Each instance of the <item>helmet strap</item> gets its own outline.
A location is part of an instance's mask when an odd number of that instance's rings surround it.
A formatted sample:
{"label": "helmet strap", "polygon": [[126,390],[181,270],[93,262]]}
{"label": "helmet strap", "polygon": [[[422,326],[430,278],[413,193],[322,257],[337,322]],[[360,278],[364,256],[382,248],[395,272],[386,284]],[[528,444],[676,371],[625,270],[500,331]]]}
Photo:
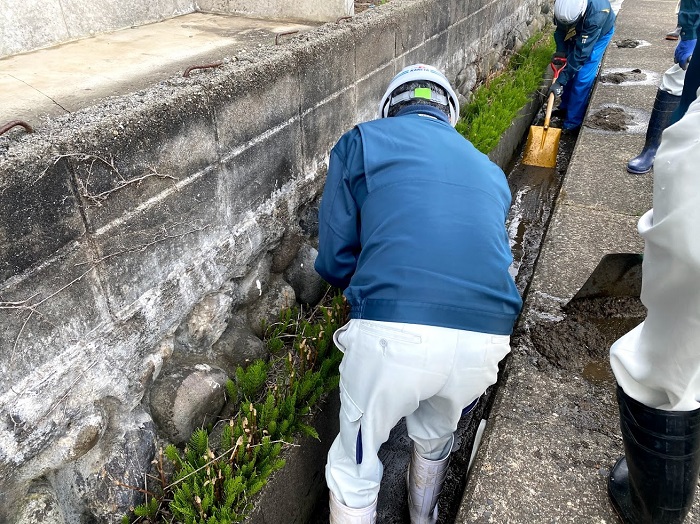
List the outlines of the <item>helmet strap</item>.
{"label": "helmet strap", "polygon": [[393,106],[399,103],[405,102],[414,99],[423,99],[432,101],[445,106],[449,106],[447,97],[440,93],[429,88],[415,88],[415,89],[404,92],[390,98],[389,107]]}

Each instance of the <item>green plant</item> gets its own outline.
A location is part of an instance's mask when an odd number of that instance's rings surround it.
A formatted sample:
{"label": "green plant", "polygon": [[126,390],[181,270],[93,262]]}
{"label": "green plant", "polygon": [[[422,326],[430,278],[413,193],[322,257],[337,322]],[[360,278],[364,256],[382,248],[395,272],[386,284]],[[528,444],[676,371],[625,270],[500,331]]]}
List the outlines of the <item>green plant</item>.
{"label": "green plant", "polygon": [[501,136],[540,85],[542,81],[543,72],[548,65],[555,48],[553,37],[550,32],[535,34],[526,42],[518,53],[514,53],[505,69],[495,76],[491,77],[474,91],[470,103],[462,107],[456,129],[471,142],[481,152],[488,153],[496,146]]}
{"label": "green plant", "polygon": [[237,384],[241,394],[248,399],[255,398],[265,384],[269,367],[267,363],[262,360],[257,360],[247,368],[237,367],[236,374]]}
{"label": "green plant", "polygon": [[[155,487],[133,488],[146,493],[146,502],[134,508],[134,521],[127,515],[123,520],[124,524],[134,522],[200,524],[227,524],[242,521],[251,509],[252,498],[266,483],[270,475],[284,466],[284,460],[280,456],[284,445],[300,434],[318,438],[318,432],[305,420],[321,397],[339,385],[338,366],[342,356],[332,342],[332,333],[345,321],[346,309],[342,295],[336,293],[330,300],[306,313],[301,308],[292,308],[282,312],[279,322],[266,327],[265,339],[272,354],[270,361],[256,360],[245,369],[238,367],[234,379],[227,382],[226,391],[237,410],[224,423],[218,443],[212,443],[209,432],[203,429],[195,430],[183,451],[171,445],[159,451],[154,462],[157,471]],[[164,458],[172,464],[175,472],[167,479]]]}

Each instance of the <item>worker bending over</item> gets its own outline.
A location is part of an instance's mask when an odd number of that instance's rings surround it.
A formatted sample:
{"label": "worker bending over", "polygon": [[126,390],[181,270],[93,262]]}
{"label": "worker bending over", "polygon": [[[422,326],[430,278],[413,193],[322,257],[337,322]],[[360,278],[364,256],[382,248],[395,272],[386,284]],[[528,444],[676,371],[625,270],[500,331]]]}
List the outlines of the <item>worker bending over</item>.
{"label": "worker bending over", "polygon": [[568,62],[548,91],[554,93],[556,97],[561,99],[558,108],[559,112],[563,114],[563,130],[577,130],[582,124],[588,102],[604,52],[613,35],[616,17],[608,0],[556,0],[554,6],[556,57],[564,57]]}
{"label": "worker bending over", "polygon": [[343,135],[332,150],[319,213],[319,246],[315,269],[331,284],[342,289],[351,309],[351,320],[334,334],[334,341],[344,354],[340,367],[340,432],[327,455],[326,478],[330,493],[331,524],[370,524],[376,522],[377,499],[383,470],[377,451],[403,416],[413,447],[408,476],[411,524],[434,524],[437,519],[437,501],[445,476],[456,429],[464,407],[472,404],[497,380],[498,362],[510,352],[510,336],[522,302],[509,269],[512,257],[505,224],[512,197],[503,171],[454,129],[460,111],[456,95],[444,75],[432,67],[417,63],[402,70],[390,83],[380,104],[380,119],[360,124]]}

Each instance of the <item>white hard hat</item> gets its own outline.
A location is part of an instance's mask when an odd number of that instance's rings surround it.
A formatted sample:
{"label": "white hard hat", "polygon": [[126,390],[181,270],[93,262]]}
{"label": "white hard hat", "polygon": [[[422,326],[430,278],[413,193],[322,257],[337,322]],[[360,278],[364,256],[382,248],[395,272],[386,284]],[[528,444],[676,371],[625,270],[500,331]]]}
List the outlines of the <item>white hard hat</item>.
{"label": "white hard hat", "polygon": [[557,20],[565,24],[571,24],[577,22],[586,10],[588,4],[588,0],[555,0],[554,9],[554,15]]}
{"label": "white hard hat", "polygon": [[437,93],[433,92],[431,96],[432,100],[449,107],[450,118],[450,122],[452,126],[456,125],[459,115],[459,103],[456,95],[446,77],[439,71],[431,66],[423,64],[414,64],[404,68],[393,78],[379,104],[379,111],[382,118],[387,117],[389,109],[392,105],[406,100],[412,97],[410,94],[403,96],[391,97],[391,94],[400,86],[409,82],[424,81],[429,81],[434,83],[443,88],[447,94],[447,99]]}

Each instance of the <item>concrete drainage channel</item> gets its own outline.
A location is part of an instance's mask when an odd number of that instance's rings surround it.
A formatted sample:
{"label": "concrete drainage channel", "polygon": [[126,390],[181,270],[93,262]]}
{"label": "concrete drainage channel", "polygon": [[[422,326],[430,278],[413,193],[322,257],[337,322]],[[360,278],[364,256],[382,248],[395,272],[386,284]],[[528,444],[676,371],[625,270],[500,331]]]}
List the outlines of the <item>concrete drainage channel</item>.
{"label": "concrete drainage channel", "polygon": [[[541,104],[538,99],[522,110],[491,156],[506,172],[514,199],[507,224],[514,258],[512,273],[523,297],[527,294],[542,243],[577,139],[576,135],[564,134],[560,141],[556,169],[548,169],[526,166],[521,163],[524,139],[531,124],[541,125],[543,118]],[[566,318],[542,316],[533,326],[519,323],[513,336],[513,345],[528,344],[541,356],[542,365],[580,373],[593,384],[610,384],[612,380],[606,360],[607,349],[613,341],[642,320],[645,310],[637,298],[584,300],[565,308]],[[319,430],[321,442],[308,438],[286,452],[287,467],[275,474],[254,504],[254,508],[246,522],[255,524],[290,523],[325,524],[329,523],[327,497],[323,474],[325,454],[337,431],[338,400],[333,394],[317,414],[313,425]],[[464,416],[458,428],[450,467],[440,500],[439,524],[453,523],[458,515],[468,482],[470,464],[480,435],[488,421],[499,388],[509,373],[509,359],[505,360],[497,384],[486,392],[472,412]],[[378,523],[399,524],[407,522],[405,473],[408,466],[411,444],[402,421],[395,427],[379,454],[385,467],[378,507]],[[626,128],[601,127],[596,123],[605,117],[607,107],[588,114],[586,127],[612,133]],[[601,82],[605,81],[608,72],[603,72]],[[552,126],[560,127],[560,122],[554,120]],[[623,108],[621,115],[628,117]]]}
{"label": "concrete drainage channel", "polygon": [[[512,272],[521,294],[526,295],[555,203],[577,139],[576,135],[564,134],[560,141],[556,169],[547,169],[521,165],[521,148],[530,124],[541,125],[543,118],[541,104],[538,99],[524,109],[506,133],[491,156],[506,171],[513,196],[513,202],[507,224],[514,258]],[[644,310],[637,299],[598,299],[576,303],[566,310],[566,318],[540,318],[535,325],[524,326],[520,321],[513,337],[513,347],[520,343],[529,344],[542,356],[542,365],[551,365],[563,370],[579,372],[592,383],[609,384],[612,380],[602,348],[608,348],[613,341],[643,318]],[[274,475],[255,503],[253,511],[246,521],[250,524],[291,523],[328,524],[327,493],[323,477],[325,454],[337,431],[337,412],[339,408],[336,396],[332,396],[322,407],[313,424],[320,432],[321,442],[308,438],[286,452],[287,466]],[[449,472],[441,495],[439,524],[453,523],[458,515],[468,481],[470,461],[475,452],[475,441],[489,418],[498,389],[509,373],[509,364],[506,358],[497,384],[486,392],[473,411],[463,418],[458,428]],[[399,524],[407,521],[405,474],[410,456],[410,442],[402,421],[394,429],[380,453],[385,469],[379,501],[378,522],[385,524]],[[590,113],[585,125],[596,129],[596,119],[602,109]],[[580,348],[598,348],[587,352],[582,353]],[[608,72],[604,72],[600,81],[605,81]],[[614,132],[618,129],[603,129],[602,132]],[[551,125],[561,127],[556,119]]]}

